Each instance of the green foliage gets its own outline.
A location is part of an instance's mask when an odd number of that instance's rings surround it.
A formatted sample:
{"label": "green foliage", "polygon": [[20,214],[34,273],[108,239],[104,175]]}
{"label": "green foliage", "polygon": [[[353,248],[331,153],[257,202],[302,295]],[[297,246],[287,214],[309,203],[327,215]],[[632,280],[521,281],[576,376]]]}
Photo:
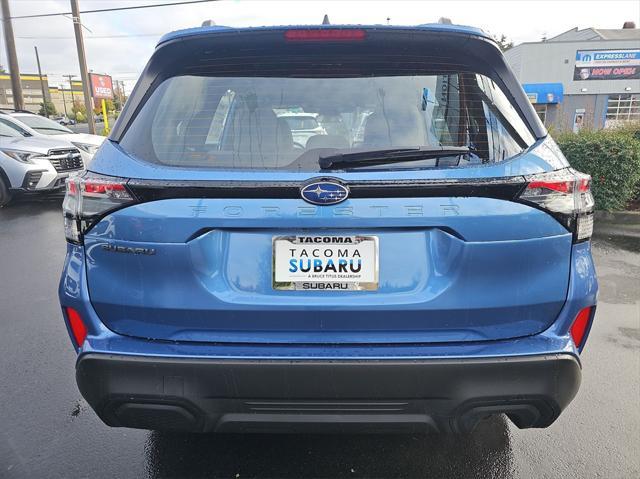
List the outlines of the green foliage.
{"label": "green foliage", "polygon": [[567,158],[572,167],[592,176],[592,190],[595,198],[596,208],[602,210],[623,210],[635,197],[640,187],[640,126],[628,125],[622,128],[595,131],[589,130],[583,130],[576,134],[570,133],[563,133],[556,137],[556,141]]}
{"label": "green foliage", "polygon": [[[54,104],[50,101],[45,101],[44,103],[40,103],[40,109],[38,113],[39,115],[46,116],[53,116],[57,114],[57,111]],[[46,112],[45,110],[46,107]]]}
{"label": "green foliage", "polygon": [[77,123],[82,123],[87,121],[86,108],[83,102],[78,101],[80,100],[75,100],[73,104],[72,111],[72,115],[69,115],[70,119],[73,114],[73,117]]}
{"label": "green foliage", "polygon": [[73,104],[72,111],[76,116],[79,112],[80,113],[86,118],[86,108],[84,104],[78,100],[75,100]]}

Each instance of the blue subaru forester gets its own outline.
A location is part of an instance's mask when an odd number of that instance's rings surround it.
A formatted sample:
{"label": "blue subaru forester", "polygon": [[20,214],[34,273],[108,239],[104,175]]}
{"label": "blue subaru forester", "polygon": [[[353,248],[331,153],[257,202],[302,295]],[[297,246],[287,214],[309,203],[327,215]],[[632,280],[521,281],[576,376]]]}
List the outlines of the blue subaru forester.
{"label": "blue subaru forester", "polygon": [[[504,413],[520,428],[549,426],[576,395],[581,379],[580,357],[594,316],[598,288],[590,248],[594,209],[589,177],[571,168],[544,128],[494,41],[479,29],[435,24],[412,27],[368,26],[321,26],[250,28],[206,27],[170,33],[160,41],[112,132],[85,173],[68,181],[63,213],[68,249],[59,291],[65,323],[78,353],[76,372],[79,390],[106,425],[138,428],[225,432],[296,431],[413,431],[468,432],[484,417]],[[301,145],[291,131],[305,129],[304,118],[313,118],[318,132]]]}

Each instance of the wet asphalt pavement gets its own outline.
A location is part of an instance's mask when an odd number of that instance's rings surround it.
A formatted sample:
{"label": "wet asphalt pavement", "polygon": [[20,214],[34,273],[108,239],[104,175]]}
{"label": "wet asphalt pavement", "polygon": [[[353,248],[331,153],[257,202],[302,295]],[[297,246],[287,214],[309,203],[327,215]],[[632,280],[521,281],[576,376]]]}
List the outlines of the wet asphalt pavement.
{"label": "wet asphalt pavement", "polygon": [[227,436],[151,433],[145,431],[110,428],[102,424],[80,396],[74,381],[74,354],[62,321],[56,290],[65,251],[59,198],[16,202],[0,211],[0,478],[112,478],[219,477],[238,478],[261,477],[323,477],[510,478],[515,477],[556,478],[640,478],[640,228],[625,226],[625,236],[615,224],[600,224],[600,234],[594,241],[594,253],[601,289],[597,317],[583,356],[583,383],[577,398],[551,428],[540,430],[519,430],[501,418],[485,421],[469,437],[445,440],[437,436],[297,436],[279,435]]}

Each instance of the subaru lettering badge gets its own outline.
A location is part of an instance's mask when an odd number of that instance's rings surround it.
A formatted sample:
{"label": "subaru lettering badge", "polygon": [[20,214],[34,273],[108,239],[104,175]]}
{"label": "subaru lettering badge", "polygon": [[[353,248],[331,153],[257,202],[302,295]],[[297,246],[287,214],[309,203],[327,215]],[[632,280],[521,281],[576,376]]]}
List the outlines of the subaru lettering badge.
{"label": "subaru lettering badge", "polygon": [[330,205],[339,203],[347,199],[349,192],[348,188],[334,180],[318,180],[307,184],[301,188],[301,197],[309,203],[317,205]]}

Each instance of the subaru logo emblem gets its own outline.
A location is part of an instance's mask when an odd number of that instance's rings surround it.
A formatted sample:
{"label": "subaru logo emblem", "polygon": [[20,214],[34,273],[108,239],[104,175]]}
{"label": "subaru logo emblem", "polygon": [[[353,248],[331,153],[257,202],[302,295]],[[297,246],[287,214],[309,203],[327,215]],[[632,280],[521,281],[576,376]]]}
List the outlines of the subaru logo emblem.
{"label": "subaru logo emblem", "polygon": [[330,205],[339,203],[347,199],[349,192],[348,188],[339,183],[335,180],[318,180],[307,184],[301,188],[301,197],[309,203],[317,205]]}

